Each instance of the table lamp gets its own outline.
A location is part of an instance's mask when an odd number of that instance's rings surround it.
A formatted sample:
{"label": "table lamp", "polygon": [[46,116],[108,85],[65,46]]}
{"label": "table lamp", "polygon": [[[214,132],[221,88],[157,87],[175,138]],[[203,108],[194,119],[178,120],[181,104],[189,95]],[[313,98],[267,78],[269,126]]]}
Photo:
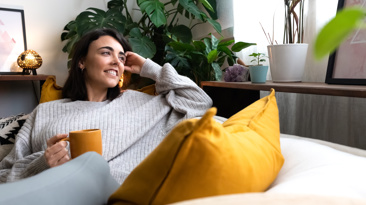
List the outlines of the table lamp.
{"label": "table lamp", "polygon": [[42,59],[41,57],[36,51],[32,50],[26,50],[18,56],[17,61],[17,63],[23,70],[22,74],[29,74],[31,70],[33,75],[37,75],[36,70],[37,69],[42,65]]}

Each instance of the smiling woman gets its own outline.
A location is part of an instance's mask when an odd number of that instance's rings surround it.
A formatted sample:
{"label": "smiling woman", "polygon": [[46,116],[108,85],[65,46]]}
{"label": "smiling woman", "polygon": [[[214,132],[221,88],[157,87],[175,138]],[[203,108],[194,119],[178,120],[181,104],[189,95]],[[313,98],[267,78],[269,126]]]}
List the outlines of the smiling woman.
{"label": "smiling woman", "polygon": [[[71,67],[68,79],[63,88],[63,99],[40,104],[30,115],[18,134],[13,150],[0,162],[0,182],[16,181],[39,173],[51,167],[59,166],[70,160],[66,142],[61,140],[67,137],[69,131],[89,129],[101,129],[102,135],[103,151],[102,155],[109,164],[112,176],[121,184],[127,176],[164,138],[176,124],[184,119],[200,116],[212,105],[212,101],[201,88],[188,78],[180,75],[176,71],[169,63],[161,66],[132,52],[128,42],[117,32],[110,29],[98,29],[84,35],[74,48]],[[143,77],[149,78],[155,81],[156,95],[150,95],[132,90],[126,90],[122,92],[118,82],[124,71],[138,74]]]}

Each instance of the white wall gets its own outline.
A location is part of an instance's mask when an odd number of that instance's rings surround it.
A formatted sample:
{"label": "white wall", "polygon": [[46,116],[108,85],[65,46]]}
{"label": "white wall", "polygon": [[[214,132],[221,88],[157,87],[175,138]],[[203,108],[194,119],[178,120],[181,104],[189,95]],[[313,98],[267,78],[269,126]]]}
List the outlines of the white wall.
{"label": "white wall", "polygon": [[[41,56],[43,60],[43,64],[36,72],[40,74],[44,74],[55,75],[58,84],[62,86],[67,77],[68,72],[67,67],[67,54],[62,52],[63,43],[61,42],[60,37],[64,27],[68,22],[74,19],[81,12],[85,10],[89,7],[94,7],[102,9],[106,9],[106,1],[100,0],[47,0],[1,0],[0,7],[18,9],[24,9],[25,18],[27,43],[27,48],[37,51]],[[0,91],[0,117],[4,117],[23,112],[28,114],[37,103],[32,86],[24,86],[24,89],[16,89],[13,82],[6,83],[2,81]],[[11,97],[8,93],[12,93]]]}

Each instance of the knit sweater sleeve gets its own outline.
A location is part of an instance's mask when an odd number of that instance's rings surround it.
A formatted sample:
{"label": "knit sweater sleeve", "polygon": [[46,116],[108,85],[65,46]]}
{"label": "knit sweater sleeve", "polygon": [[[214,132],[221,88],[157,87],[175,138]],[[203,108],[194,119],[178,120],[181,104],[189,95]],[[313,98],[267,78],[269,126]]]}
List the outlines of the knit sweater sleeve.
{"label": "knit sweater sleeve", "polygon": [[175,69],[168,63],[164,64],[162,67],[148,58],[143,66],[140,74],[141,76],[150,78],[156,82],[155,86],[158,94],[164,95],[168,104],[176,111],[184,115],[185,119],[200,116],[204,114],[206,110],[212,106],[212,101],[210,97],[195,83],[187,77],[179,75]]}
{"label": "knit sweater sleeve", "polygon": [[49,168],[45,159],[44,155],[44,151],[32,152],[32,147],[31,136],[34,119],[34,113],[30,114],[27,120],[22,127],[17,135],[15,143],[12,149],[8,155],[0,162],[0,183],[15,181],[28,177],[35,175],[48,168]]}

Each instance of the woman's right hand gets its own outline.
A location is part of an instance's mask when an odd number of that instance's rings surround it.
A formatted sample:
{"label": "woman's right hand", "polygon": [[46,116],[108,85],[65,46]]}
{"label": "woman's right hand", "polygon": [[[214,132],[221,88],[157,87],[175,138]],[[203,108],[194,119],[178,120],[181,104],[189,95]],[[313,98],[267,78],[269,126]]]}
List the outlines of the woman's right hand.
{"label": "woman's right hand", "polygon": [[70,160],[69,152],[66,148],[67,146],[67,142],[65,141],[59,141],[62,139],[67,137],[67,134],[59,134],[47,140],[47,148],[44,154],[45,157],[48,165],[51,167],[55,167],[61,165]]}
{"label": "woman's right hand", "polygon": [[126,61],[124,67],[125,71],[127,71],[133,73],[140,74],[141,70],[142,67],[146,60],[145,58],[133,52],[129,51],[125,53],[126,57]]}

